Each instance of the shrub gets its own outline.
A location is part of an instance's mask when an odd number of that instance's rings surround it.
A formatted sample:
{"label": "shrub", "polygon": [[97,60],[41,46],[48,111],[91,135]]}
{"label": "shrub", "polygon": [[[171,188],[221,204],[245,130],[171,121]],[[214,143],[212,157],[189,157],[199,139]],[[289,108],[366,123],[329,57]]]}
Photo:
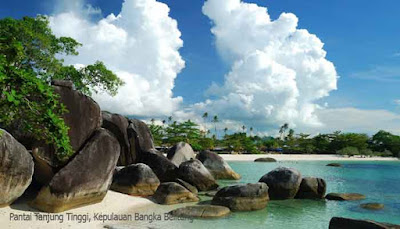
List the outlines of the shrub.
{"label": "shrub", "polygon": [[358,155],[360,154],[359,150],[355,147],[346,147],[342,149],[336,152],[338,153],[336,154],[345,155],[351,156]]}

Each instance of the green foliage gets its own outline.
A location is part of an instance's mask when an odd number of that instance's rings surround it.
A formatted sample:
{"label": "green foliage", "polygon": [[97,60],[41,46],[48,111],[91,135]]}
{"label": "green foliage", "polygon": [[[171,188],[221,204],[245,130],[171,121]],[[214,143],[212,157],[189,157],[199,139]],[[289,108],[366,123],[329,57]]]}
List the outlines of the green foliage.
{"label": "green foliage", "polygon": [[0,99],[0,125],[7,125],[17,121],[21,123],[24,131],[39,140],[43,140],[55,147],[57,158],[62,161],[67,160],[73,153],[69,142],[68,129],[61,117],[66,110],[64,106],[59,103],[59,99],[49,84],[51,80],[56,79],[72,80],[78,90],[90,95],[92,91],[102,90],[112,95],[116,93],[117,88],[124,83],[100,62],[90,65],[78,70],[71,66],[63,66],[63,59],[58,59],[57,56],[78,55],[77,48],[82,45],[70,37],[56,37],[49,27],[49,20],[44,16],[39,16],[35,18],[25,17],[20,20],[6,18],[0,20],[0,85],[2,92]]}
{"label": "green foliage", "polygon": [[346,147],[342,149],[337,151],[337,154],[344,155],[352,156],[357,155],[361,154],[360,153],[358,149],[355,147],[350,146]]}
{"label": "green foliage", "polygon": [[394,135],[388,132],[382,130],[373,135],[373,136],[370,142],[370,148],[371,148],[376,151],[382,153],[386,151],[386,155],[387,154],[391,151],[391,156],[396,156],[400,157],[400,136]]}
{"label": "green foliage", "polygon": [[255,142],[250,138],[246,136],[246,133],[234,133],[236,134],[229,135],[225,135],[225,136],[223,141],[225,146],[230,150],[232,150],[238,152],[243,152],[251,154],[255,154],[259,153],[259,151],[256,146]]}

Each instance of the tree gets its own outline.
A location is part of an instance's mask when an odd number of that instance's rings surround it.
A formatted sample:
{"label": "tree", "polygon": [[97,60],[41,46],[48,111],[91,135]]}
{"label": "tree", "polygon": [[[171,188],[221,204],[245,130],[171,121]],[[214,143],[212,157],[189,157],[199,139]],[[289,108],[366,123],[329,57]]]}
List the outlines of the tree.
{"label": "tree", "polygon": [[392,152],[393,156],[399,156],[400,158],[400,136],[397,136],[385,131],[381,130],[371,137],[370,146],[373,150],[380,152],[388,151]]}
{"label": "tree", "polygon": [[246,130],[246,126],[244,124],[242,127],[242,128],[244,134]]}
{"label": "tree", "polygon": [[215,135],[217,139],[217,124],[219,121],[218,117],[216,114],[213,118],[213,121],[215,129]]}
{"label": "tree", "polygon": [[250,127],[250,138],[252,136],[253,132],[253,127]]}
{"label": "tree", "polygon": [[224,135],[227,135],[228,128],[226,126],[224,129]]}
{"label": "tree", "polygon": [[280,128],[279,132],[280,134],[280,139],[283,140],[284,140],[284,136],[286,131],[289,127],[289,124],[288,123],[284,123]]}
{"label": "tree", "polygon": [[110,71],[100,62],[78,69],[72,66],[63,66],[63,60],[56,57],[66,55],[78,55],[77,48],[82,45],[70,37],[56,37],[49,27],[49,20],[42,15],[35,18],[25,17],[20,20],[10,18],[0,19],[0,87],[2,91],[0,99],[0,125],[8,126],[16,121],[20,122],[22,130],[39,140],[43,140],[47,143],[54,146],[57,158],[61,161],[67,160],[73,153],[69,141],[68,130],[61,116],[66,110],[64,106],[59,103],[59,97],[54,93],[53,89],[49,84],[52,79],[63,79],[72,80],[77,90],[90,95],[92,91],[97,92],[99,88],[113,96],[123,83],[115,74]]}

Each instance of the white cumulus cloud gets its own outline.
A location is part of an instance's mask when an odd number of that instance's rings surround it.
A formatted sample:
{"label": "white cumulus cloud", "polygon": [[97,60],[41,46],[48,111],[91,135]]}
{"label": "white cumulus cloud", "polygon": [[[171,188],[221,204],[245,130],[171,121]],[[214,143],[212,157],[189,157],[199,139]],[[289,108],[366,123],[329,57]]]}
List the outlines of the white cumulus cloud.
{"label": "white cumulus cloud", "polygon": [[192,110],[201,113],[206,111],[218,114],[223,119],[238,120],[247,126],[257,127],[260,132],[287,122],[292,126],[304,126],[321,127],[322,123],[316,113],[316,109],[322,109],[315,103],[320,99],[329,95],[329,92],[336,89],[338,77],[334,65],[326,59],[326,52],[323,48],[324,45],[316,35],[310,34],[307,30],[298,28],[298,18],[292,13],[282,13],[277,20],[271,20],[266,8],[236,0],[207,0],[202,9],[204,14],[209,17],[213,25],[211,31],[215,38],[216,47],[221,55],[231,66],[230,72],[226,74],[224,84],[219,86],[214,83],[207,92],[215,97],[204,102],[193,105]]}
{"label": "white cumulus cloud", "polygon": [[121,11],[118,15],[111,14],[99,20],[93,21],[90,16],[94,14],[99,15],[101,11],[88,5],[85,6],[84,2],[79,0],[61,0],[56,8],[56,13],[50,17],[50,25],[56,35],[72,37],[84,45],[79,50],[79,56],[65,57],[66,63],[78,66],[92,64],[97,60],[101,61],[127,83],[119,91],[115,97],[111,97],[106,94],[99,94],[92,96],[100,105],[102,109],[129,115],[154,116],[168,115],[179,108],[182,98],[173,96],[174,81],[178,73],[184,68],[185,64],[178,50],[184,45],[176,21],[169,16],[169,8],[166,4],[153,0],[124,0]]}

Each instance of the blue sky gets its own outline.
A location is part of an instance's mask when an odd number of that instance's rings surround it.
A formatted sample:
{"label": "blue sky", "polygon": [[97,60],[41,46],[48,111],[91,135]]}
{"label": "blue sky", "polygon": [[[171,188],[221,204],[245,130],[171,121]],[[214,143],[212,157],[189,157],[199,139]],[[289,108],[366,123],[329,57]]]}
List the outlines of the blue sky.
{"label": "blue sky", "polygon": [[[324,49],[327,53],[327,59],[335,65],[337,73],[340,77],[338,81],[338,90],[330,92],[330,96],[323,98],[316,103],[321,104],[328,103],[330,108],[336,108],[351,107],[364,110],[386,110],[395,114],[400,113],[400,105],[394,101],[400,98],[399,88],[400,84],[400,23],[400,1],[392,0],[379,1],[375,0],[368,1],[362,0],[338,0],[332,1],[310,0],[305,1],[291,0],[247,0],[247,2],[267,7],[272,20],[277,19],[282,12],[294,13],[299,19],[298,28],[305,29],[319,37],[325,45]],[[183,104],[186,106],[206,100],[205,92],[210,86],[212,81],[223,85],[225,75],[231,70],[231,64],[221,58],[215,46],[215,37],[210,31],[212,25],[209,18],[200,11],[205,1],[195,0],[159,0],[170,7],[170,17],[177,20],[184,44],[179,51],[185,63],[185,67],[175,80],[174,96],[183,96]],[[32,0],[28,1],[15,0],[13,1],[4,1],[0,10],[0,17],[12,16],[18,18],[25,15],[33,16],[37,14],[54,14],[55,1]],[[85,2],[101,9],[104,17],[111,13],[118,14],[121,9],[121,0],[90,0]]]}

